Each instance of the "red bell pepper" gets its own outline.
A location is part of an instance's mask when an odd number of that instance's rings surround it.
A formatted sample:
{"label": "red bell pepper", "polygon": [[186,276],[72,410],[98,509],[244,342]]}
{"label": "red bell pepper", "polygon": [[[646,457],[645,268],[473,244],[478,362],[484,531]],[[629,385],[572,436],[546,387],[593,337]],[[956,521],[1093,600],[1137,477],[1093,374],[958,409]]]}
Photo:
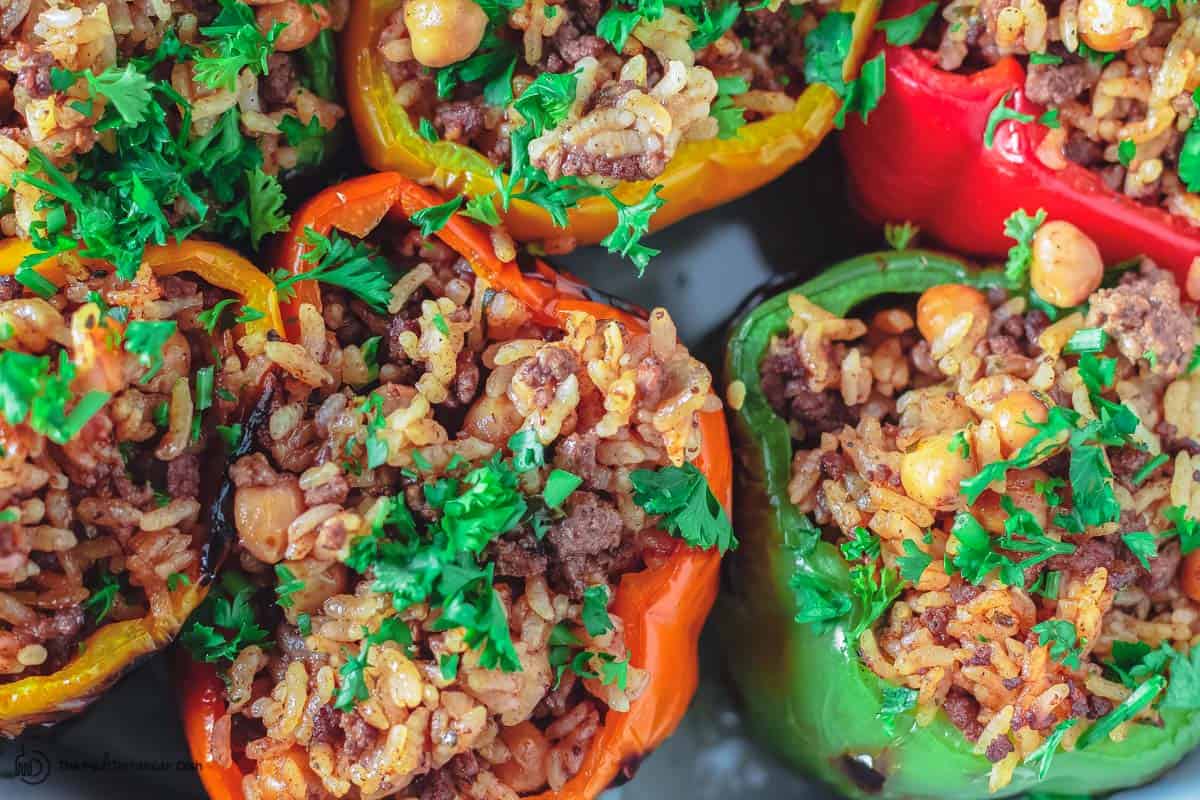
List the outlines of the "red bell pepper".
{"label": "red bell pepper", "polygon": [[[1200,292],[1200,268],[1189,285],[1186,279],[1193,259],[1200,255],[1200,228],[1158,207],[1144,205],[1106,187],[1097,172],[1070,162],[1061,170],[1050,169],[1035,154],[1048,129],[1036,121],[1046,109],[1025,96],[1025,69],[1014,57],[1006,57],[987,69],[969,74],[947,72],[938,67],[935,53],[912,46],[888,46],[880,34],[872,45],[874,53],[885,50],[887,69],[886,92],[866,124],[856,118],[848,123],[842,142],[854,203],[874,223],[909,220],[948,248],[982,257],[1002,257],[1014,242],[1003,235],[1003,222],[1015,209],[1046,210],[1050,218],[1072,221],[1097,243],[1106,259],[1113,262],[1143,254],[1175,272],[1193,296]],[[1007,94],[1006,106],[1032,117],[1034,122],[1002,121],[996,129],[992,148],[984,143],[989,116]],[[924,0],[903,0],[888,9],[887,18],[904,16],[924,4]]]}

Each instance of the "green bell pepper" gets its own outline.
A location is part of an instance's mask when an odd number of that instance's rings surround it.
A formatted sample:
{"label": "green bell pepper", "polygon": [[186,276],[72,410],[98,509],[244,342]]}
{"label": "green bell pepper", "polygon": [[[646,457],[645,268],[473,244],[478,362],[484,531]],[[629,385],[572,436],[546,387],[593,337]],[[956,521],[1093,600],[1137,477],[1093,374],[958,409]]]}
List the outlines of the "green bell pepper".
{"label": "green bell pepper", "polygon": [[[987,791],[991,765],[942,713],[927,727],[917,727],[911,713],[900,716],[890,736],[880,718],[885,682],[860,662],[852,632],[862,613],[858,607],[820,632],[795,618],[801,611],[791,582],[800,573],[828,588],[830,601],[844,604],[851,595],[848,565],[836,547],[821,539],[820,530],[787,500],[793,450],[787,423],[775,413],[761,390],[759,368],[772,337],[785,332],[790,314],[786,291],[757,306],[733,326],[725,363],[726,381],[740,380],[747,389],[741,409],[731,412],[735,453],[735,522],[742,546],[725,564],[725,589],[715,616],[730,670],[751,733],[788,763],[851,798],[981,798],[1010,796],[1033,790],[1076,795],[1107,792],[1151,781],[1200,743],[1200,713],[1162,710],[1163,726],[1133,725],[1122,743],[1105,739],[1081,751],[1057,752],[1043,781],[1034,763],[1018,765],[1011,783],[994,796]],[[832,313],[843,317],[863,302],[888,294],[916,294],[941,283],[964,283],[983,289],[1004,285],[999,271],[975,270],[956,258],[926,251],[895,251],[865,255],[839,264],[794,290]]]}

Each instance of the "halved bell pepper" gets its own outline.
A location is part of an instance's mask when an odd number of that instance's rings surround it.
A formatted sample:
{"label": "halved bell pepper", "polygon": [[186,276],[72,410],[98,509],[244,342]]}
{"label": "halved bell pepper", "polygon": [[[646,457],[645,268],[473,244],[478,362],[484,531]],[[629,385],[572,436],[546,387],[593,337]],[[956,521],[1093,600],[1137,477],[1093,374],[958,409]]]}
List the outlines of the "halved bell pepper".
{"label": "halved bell pepper", "polygon": [[[858,608],[823,635],[794,618],[800,610],[789,582],[797,572],[822,579],[837,593],[852,596],[848,565],[839,550],[787,500],[793,450],[787,423],[775,413],[761,389],[759,366],[773,336],[786,334],[790,313],[786,291],[762,303],[734,325],[726,354],[725,379],[746,384],[743,407],[730,415],[738,465],[734,522],[742,544],[726,562],[722,594],[715,616],[734,686],[753,734],[789,764],[852,798],[945,798],[949,800],[1011,796],[1030,791],[1076,795],[1098,794],[1151,781],[1200,743],[1200,714],[1161,710],[1164,726],[1133,725],[1122,743],[1105,740],[1082,750],[1057,753],[1046,778],[1039,782],[1035,766],[1019,765],[1010,784],[994,796],[987,791],[991,764],[942,712],[927,728],[901,723],[890,737],[879,719],[885,682],[861,663],[851,629]],[[984,289],[1003,285],[1003,276],[995,271],[976,271],[957,258],[927,251],[895,251],[861,256],[841,263],[794,290],[837,316],[849,315],[858,305],[883,295],[916,294],[941,283],[964,283]]]}
{"label": "halved bell pepper", "polygon": [[[686,217],[735,199],[769,182],[808,156],[830,131],[841,101],[827,85],[807,86],[792,110],[742,127],[735,138],[682,144],[664,172],[654,180],[621,184],[613,192],[625,204],[641,200],[655,183],[666,203],[653,217],[651,230],[657,230]],[[429,142],[420,135],[405,108],[393,101],[395,92],[376,44],[389,16],[402,6],[402,0],[353,0],[342,44],[347,103],[365,162],[377,170],[396,170],[420,182],[442,190],[474,196],[493,192],[492,163],[482,154],[466,146],[446,141]],[[581,244],[595,244],[612,231],[617,221],[615,209],[604,197],[585,198],[569,215],[568,233]],[[525,201],[515,201],[503,218],[511,234],[523,242],[564,235],[545,211]],[[882,0],[842,0],[841,10],[855,13],[853,53],[845,60],[844,77],[855,78]]]}
{"label": "halved bell pepper", "polygon": [[[558,792],[539,794],[540,800],[591,800],[616,781],[630,778],[644,757],[672,733],[686,711],[698,682],[697,645],[700,631],[716,596],[720,558],[716,550],[697,550],[681,545],[663,565],[623,576],[611,607],[625,622],[625,634],[632,662],[651,673],[650,684],[627,713],[609,712],[578,773]],[[582,310],[604,319],[617,319],[630,326],[645,326],[645,320],[634,307],[619,307],[594,299],[598,296],[582,284],[539,262],[527,273],[514,262],[503,262],[494,253],[488,229],[456,213],[435,235],[469,262],[479,277],[523,301],[543,325],[561,325],[567,311]],[[294,273],[307,270],[303,233],[307,227],[327,235],[333,228],[355,236],[365,236],[389,213],[409,218],[417,211],[443,203],[445,198],[396,173],[380,173],[344,182],[317,195],[293,217],[293,228],[283,245],[281,267]],[[196,663],[182,654],[177,664],[185,731],[200,777],[212,800],[240,800],[243,774],[237,764],[221,765],[209,748],[214,725],[226,712],[224,685],[213,665]],[[724,416],[719,411],[702,415],[702,450],[695,463],[724,507],[730,509],[732,493],[732,462]],[[285,307],[285,319],[293,320],[299,303],[320,301],[314,283],[299,282],[295,296]]]}
{"label": "halved bell pepper", "polygon": [[[874,223],[912,221],[939,243],[955,251],[983,257],[1001,257],[1014,242],[1003,235],[1003,222],[1015,209],[1046,210],[1050,218],[1071,221],[1094,240],[1109,263],[1143,255],[1176,272],[1183,286],[1192,260],[1200,254],[1200,228],[1159,207],[1145,205],[1107,187],[1096,172],[1069,161],[1061,171],[1046,166],[1035,153],[1049,129],[1036,121],[1046,109],[1025,96],[1025,70],[1014,57],[1005,57],[992,66],[967,75],[940,70],[935,53],[914,47],[888,47],[880,34],[872,47],[886,52],[886,92],[866,123],[851,119],[841,140],[853,201]],[[992,148],[984,142],[989,116],[1001,101],[1018,112],[1032,116],[1029,123],[1006,119],[997,125]],[[886,17],[901,17],[924,4],[915,0],[902,0],[888,8]]]}
{"label": "halved bell pepper", "polygon": [[[168,615],[149,614],[143,618],[105,624],[85,640],[77,656],[55,673],[0,684],[0,734],[14,736],[28,725],[51,723],[79,712],[146,657],[164,648],[175,636],[188,616],[201,602],[220,558],[217,551],[206,548],[199,575],[191,575],[190,585],[179,585],[171,594],[172,606]],[[246,331],[282,330],[274,284],[251,263],[222,245],[200,241],[188,241],[177,244],[146,248],[145,263],[159,277],[189,272],[212,286],[237,293],[246,304],[264,312],[264,318],[247,324]],[[0,246],[0,275],[14,275],[21,260],[35,250],[28,241],[8,238]],[[38,273],[60,286],[66,276],[53,258],[38,265]],[[219,521],[213,519],[211,537],[218,538]]]}

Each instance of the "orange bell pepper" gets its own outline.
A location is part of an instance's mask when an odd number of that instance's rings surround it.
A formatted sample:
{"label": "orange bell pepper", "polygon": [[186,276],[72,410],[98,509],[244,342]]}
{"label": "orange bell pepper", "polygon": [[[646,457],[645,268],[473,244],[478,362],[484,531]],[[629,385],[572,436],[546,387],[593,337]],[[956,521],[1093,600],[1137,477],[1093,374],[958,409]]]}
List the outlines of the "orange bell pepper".
{"label": "orange bell pepper", "polygon": [[[169,615],[149,614],[143,618],[104,624],[85,641],[80,651],[65,667],[49,675],[30,677],[0,685],[0,734],[15,735],[28,725],[53,722],[82,710],[140,661],[166,646],[207,593],[200,575],[191,575],[191,584],[178,586],[172,594]],[[251,263],[225,247],[210,242],[193,241],[146,249],[145,262],[157,276],[189,272],[213,286],[232,291],[266,315],[264,319],[246,324],[247,331],[282,330],[278,303],[273,283]],[[0,275],[13,275],[22,259],[34,250],[29,242],[11,238],[0,244]],[[65,282],[65,272],[54,259],[39,264],[38,272],[58,286]]]}
{"label": "orange bell pepper", "polygon": [[[735,138],[684,143],[661,175],[650,181],[623,183],[613,191],[624,204],[641,200],[655,183],[664,187],[658,195],[668,202],[652,217],[651,230],[658,230],[678,220],[735,199],[771,181],[808,156],[830,131],[841,101],[827,85],[809,85],[791,110],[742,127]],[[347,103],[365,162],[376,170],[397,170],[413,179],[451,193],[483,196],[493,191],[492,163],[482,154],[466,146],[446,141],[429,142],[418,133],[405,109],[394,101],[394,89],[376,44],[389,16],[402,6],[402,0],[353,0],[341,46]],[[616,211],[604,197],[585,198],[569,215],[568,233],[581,244],[595,244],[616,226]],[[545,239],[563,235],[545,211],[527,202],[514,200],[503,220],[513,236],[522,241]],[[844,74],[847,80],[856,76],[882,0],[842,0],[841,11],[854,12],[854,51],[846,60]]]}
{"label": "orange bell pepper", "polygon": [[[673,732],[686,710],[698,684],[697,638],[717,593],[720,556],[715,550],[695,550],[681,544],[663,565],[623,576],[614,597],[613,613],[623,618],[632,663],[650,671],[650,685],[627,713],[609,712],[579,772],[558,792],[543,792],[537,800],[592,800],[622,774],[630,775],[642,759]],[[436,236],[467,259],[479,276],[524,302],[544,324],[561,324],[567,311],[579,310],[641,328],[646,323],[639,316],[587,298],[584,286],[540,263],[536,273],[523,273],[514,262],[502,262],[494,254],[487,229],[456,213]],[[325,235],[333,228],[361,236],[370,231],[388,212],[406,216],[444,201],[438,194],[394,173],[381,173],[349,181],[319,194],[294,216],[292,232],[284,244],[282,266],[292,271],[304,270],[302,233],[307,226]],[[196,663],[182,653],[176,663],[186,737],[201,779],[212,800],[242,800],[240,766],[219,764],[208,748],[214,725],[226,712],[223,683],[212,665]],[[727,512],[732,504],[732,462],[725,420],[721,411],[702,415],[702,448],[696,464]],[[300,282],[292,306],[315,299],[315,287]]]}

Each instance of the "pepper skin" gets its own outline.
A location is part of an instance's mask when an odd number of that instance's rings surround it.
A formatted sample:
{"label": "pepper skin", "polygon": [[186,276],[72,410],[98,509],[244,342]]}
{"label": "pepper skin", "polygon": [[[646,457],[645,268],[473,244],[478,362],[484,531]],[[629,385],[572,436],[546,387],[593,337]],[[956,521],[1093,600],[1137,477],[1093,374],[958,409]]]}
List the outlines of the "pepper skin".
{"label": "pepper skin", "polygon": [[[15,736],[27,725],[52,723],[81,711],[136,665],[171,642],[186,619],[205,597],[210,574],[190,575],[192,582],[171,592],[172,605],[168,616],[149,614],[144,618],[106,624],[87,638],[79,654],[64,667],[51,675],[27,678],[0,685],[0,735]],[[213,286],[238,293],[247,304],[265,312],[265,318],[245,325],[247,332],[282,329],[273,283],[251,263],[221,245],[200,241],[147,248],[145,262],[156,275],[163,276],[189,272]],[[24,240],[10,239],[0,245],[0,274],[12,275],[23,258],[35,250]],[[64,281],[62,269],[52,260],[39,265],[38,271],[56,284]]]}
{"label": "pepper skin", "polygon": [[[924,729],[902,720],[893,738],[884,734],[879,718],[883,681],[860,662],[845,619],[822,635],[794,619],[799,609],[788,583],[796,570],[827,579],[836,591],[850,595],[849,568],[841,555],[786,498],[793,451],[787,425],[772,409],[760,388],[759,365],[773,335],[787,332],[787,291],[764,302],[734,325],[726,356],[726,378],[746,384],[745,404],[730,416],[739,466],[734,520],[742,545],[726,562],[722,597],[715,614],[733,681],[752,734],[791,765],[851,798],[944,798],[948,800],[1006,797],[1032,791],[1078,795],[1100,794],[1145,783],[1173,765],[1200,742],[1200,714],[1163,710],[1163,728],[1135,724],[1121,744],[1106,740],[1081,751],[1056,753],[1046,780],[1038,782],[1036,766],[1018,765],[1011,784],[995,795],[988,794],[989,763],[942,713]],[[960,260],[924,250],[864,255],[838,265],[795,290],[836,315],[846,315],[858,304],[884,294],[917,294],[940,283],[967,283],[983,289],[1004,285],[998,272],[972,270]]]}
{"label": "pepper skin", "polygon": [[[1158,207],[1146,206],[1106,187],[1097,173],[1069,161],[1062,170],[1054,170],[1041,163],[1035,152],[1049,129],[1037,122],[1002,121],[996,129],[993,149],[983,143],[989,116],[1006,93],[1012,93],[1006,105],[1037,119],[1046,109],[1025,97],[1025,70],[1013,57],[1006,57],[987,69],[968,75],[946,72],[936,67],[936,54],[922,48],[885,46],[880,35],[873,46],[886,52],[887,75],[886,92],[865,126],[858,118],[850,121],[841,140],[854,202],[874,223],[910,221],[949,249],[982,257],[1002,257],[1014,242],[1003,235],[1003,222],[1015,209],[1046,210],[1050,218],[1071,221],[1094,240],[1109,263],[1143,255],[1176,272],[1182,286],[1192,259],[1200,255],[1200,228]],[[904,16],[924,3],[905,0],[888,9],[888,17]]]}
{"label": "pepper skin", "polygon": [[[654,183],[663,186],[660,196],[668,202],[653,217],[651,229],[656,231],[678,220],[729,201],[770,182],[810,154],[832,128],[840,102],[829,86],[815,85],[805,89],[792,111],[744,126],[735,138],[684,144],[662,174],[651,181],[621,184],[613,193],[626,204],[640,201]],[[405,109],[394,102],[392,85],[375,44],[389,16],[402,6],[401,0],[354,0],[341,45],[348,105],[364,160],[376,170],[394,170],[444,191],[480,195],[494,190],[489,159],[471,148],[446,141],[428,142],[415,130]],[[567,229],[556,228],[544,210],[519,200],[503,216],[509,232],[519,240],[528,241],[571,235],[582,245],[597,243],[616,226],[616,211],[604,197],[585,198],[571,213]],[[855,46],[843,72],[848,79],[856,76],[869,33],[879,11],[880,0],[843,0],[841,10],[857,13],[854,23]]]}
{"label": "pepper skin", "polygon": [[[675,554],[659,567],[625,575],[616,592],[612,611],[626,621],[625,631],[633,662],[651,672],[651,684],[627,713],[609,712],[578,773],[559,791],[540,794],[536,800],[592,800],[615,781],[631,778],[641,760],[672,733],[684,714],[698,683],[697,647],[699,634],[716,595],[720,557],[716,550],[696,551],[680,544]],[[526,303],[542,324],[561,324],[567,311],[577,310],[639,326],[646,324],[636,308],[619,308],[596,299],[597,293],[539,262],[527,273],[514,262],[502,262],[494,254],[487,229],[456,213],[436,236],[470,262],[477,275]],[[409,217],[418,210],[443,203],[445,198],[395,173],[380,173],[344,182],[316,196],[294,216],[292,232],[283,244],[281,266],[294,272],[305,269],[302,233],[307,226],[325,235],[334,228],[353,235],[365,235],[388,213]],[[186,735],[202,781],[212,800],[242,800],[242,772],[237,763],[224,767],[213,759],[209,746],[213,726],[226,712],[224,686],[213,665],[196,663],[182,653],[175,663]],[[719,411],[702,415],[702,452],[695,463],[727,511],[732,503],[732,463],[724,417]],[[298,303],[317,300],[313,283],[301,281],[284,317],[291,318]]]}

